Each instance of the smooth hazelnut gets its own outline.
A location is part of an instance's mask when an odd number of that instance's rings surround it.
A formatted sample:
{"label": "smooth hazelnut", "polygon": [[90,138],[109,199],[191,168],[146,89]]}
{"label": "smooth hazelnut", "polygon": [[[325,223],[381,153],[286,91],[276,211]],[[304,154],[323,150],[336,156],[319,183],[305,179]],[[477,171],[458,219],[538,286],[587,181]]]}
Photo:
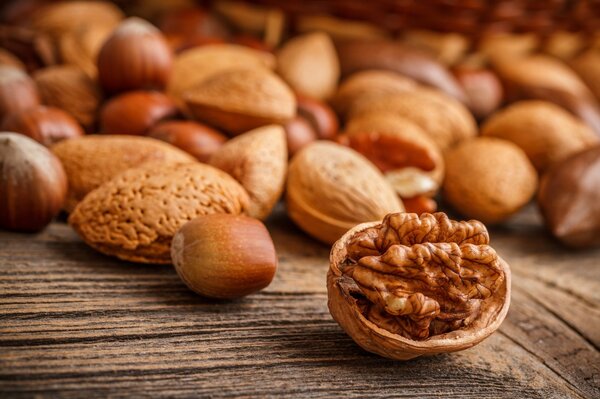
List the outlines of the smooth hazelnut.
{"label": "smooth hazelnut", "polygon": [[15,112],[31,108],[40,104],[40,98],[35,84],[31,78],[23,71],[17,67],[6,65],[0,65],[0,118]]}
{"label": "smooth hazelnut", "polygon": [[43,106],[40,106],[22,111],[16,112],[5,117],[0,126],[0,130],[21,133],[48,147],[61,140],[82,136],[84,132],[82,128],[76,120],[69,114],[57,108]]}
{"label": "smooth hazelnut", "polygon": [[207,162],[212,154],[220,148],[228,138],[211,127],[200,123],[191,121],[166,121],[157,124],[146,134],[150,137],[164,141],[187,152],[202,162]]}
{"label": "smooth hazelnut", "polygon": [[0,228],[18,231],[24,231],[31,232],[43,229],[57,215],[64,203],[67,191],[67,179],[60,161],[45,147],[31,139],[21,134],[5,132],[0,134]]}
{"label": "smooth hazelnut", "polygon": [[316,99],[301,95],[297,95],[297,114],[308,120],[314,129],[319,139],[334,140],[338,133],[339,127],[339,123],[336,114],[330,106],[324,102]]}
{"label": "smooth hazelnut", "polygon": [[576,248],[596,247],[600,245],[600,146],[596,146],[573,155],[550,169],[542,178],[538,195],[538,203],[547,225],[552,234],[566,245]]}
{"label": "smooth hazelnut", "polygon": [[302,116],[298,115],[285,124],[284,127],[286,133],[286,137],[289,157],[292,157],[302,148],[308,144],[318,139],[318,137],[312,125]]}
{"label": "smooth hazelnut", "polygon": [[469,108],[473,113],[476,118],[481,119],[487,116],[496,110],[502,102],[503,98],[503,91],[501,83],[495,73],[490,70],[482,68],[476,68],[465,66],[459,66],[453,70],[454,75],[465,92],[468,99],[467,104]]}
{"label": "smooth hazelnut", "polygon": [[212,298],[227,299],[239,298],[263,289],[271,283],[276,271],[278,261],[273,242],[266,227],[259,220],[243,216],[224,214],[214,214],[199,217],[183,225],[174,236],[171,246],[171,257],[176,270],[182,280],[190,289],[203,296]]}
{"label": "smooth hazelnut", "polygon": [[166,85],[171,71],[173,60],[173,53],[160,31],[148,22],[138,18],[129,18],[120,24],[102,46],[98,56],[98,77],[102,87],[109,92],[116,92],[135,89],[163,89]]}
{"label": "smooth hazelnut", "polygon": [[108,134],[143,135],[159,121],[173,117],[179,112],[175,102],[168,96],[160,92],[152,91],[134,91],[122,94],[115,97],[106,102],[100,112],[100,123],[102,132]]}
{"label": "smooth hazelnut", "polygon": [[416,197],[406,198],[402,198],[403,203],[405,207],[405,211],[409,213],[421,214],[426,213],[434,213],[437,209],[437,204],[435,200],[426,196],[421,195]]}

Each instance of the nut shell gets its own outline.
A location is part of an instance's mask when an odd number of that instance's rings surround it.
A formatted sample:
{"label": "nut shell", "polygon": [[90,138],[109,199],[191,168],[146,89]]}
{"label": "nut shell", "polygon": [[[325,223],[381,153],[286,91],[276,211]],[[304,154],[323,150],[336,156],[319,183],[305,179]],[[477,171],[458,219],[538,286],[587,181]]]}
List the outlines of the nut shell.
{"label": "nut shell", "polygon": [[171,247],[171,254],[175,270],[188,287],[199,294],[207,297],[225,299],[239,298],[260,290],[269,285],[275,274],[277,267],[277,257],[274,245],[267,229],[260,221],[242,215],[214,214],[199,217],[183,225],[174,236]]}
{"label": "nut shell", "polygon": [[303,230],[320,241],[331,244],[344,234],[347,230],[360,223],[368,221],[379,220],[389,212],[403,211],[403,206],[393,189],[376,167],[360,154],[346,147],[328,141],[317,141],[303,148],[292,160],[289,166],[286,195],[288,215]]}
{"label": "nut shell", "polygon": [[69,217],[69,223],[83,239],[89,245],[101,252],[125,260],[142,263],[167,264],[171,262],[170,247],[172,239],[177,230],[187,222],[199,216],[216,213],[241,214],[245,208],[248,200],[246,192],[235,180],[225,173],[208,165],[195,163],[151,163],[126,171],[88,194]]}
{"label": "nut shell", "polygon": [[443,185],[443,193],[444,199],[463,215],[480,220],[486,223],[497,223],[506,219],[526,205],[535,193],[537,186],[537,174],[524,152],[514,144],[508,141],[490,137],[482,137],[463,142],[445,153],[446,175]]}
{"label": "nut shell", "polygon": [[148,136],[168,143],[188,153],[197,159],[202,162],[208,162],[211,155],[215,152],[227,141],[227,137],[206,125],[197,122],[189,121],[166,121],[159,123],[150,130]]}
{"label": "nut shell", "polygon": [[[474,221],[457,223],[449,220],[442,214],[424,214],[419,217],[414,214],[398,214],[389,216],[382,222],[364,223],[353,228],[335,243],[330,253],[330,267],[327,278],[329,309],[333,317],[355,342],[366,350],[392,359],[407,360],[420,356],[464,350],[477,344],[496,331],[506,316],[510,303],[511,277],[510,268],[488,245],[487,232],[481,223]],[[359,301],[364,294],[351,275],[343,273],[350,259],[356,259],[357,254],[351,249],[365,245],[361,250],[369,252],[370,258],[385,252],[390,247],[397,246],[409,253],[421,250],[416,259],[427,253],[422,250],[448,247],[459,249],[464,248],[474,253],[481,253],[486,261],[499,275],[495,289],[488,298],[480,301],[480,313],[461,328],[419,340],[392,332],[370,320],[366,317]],[[399,232],[392,235],[385,248],[374,246],[370,239],[357,241],[360,236],[368,232],[371,238],[381,239],[386,237],[381,235],[382,226],[386,224]],[[437,260],[423,258],[423,264],[411,265],[410,260],[406,260],[406,270],[415,269],[415,274]],[[427,284],[420,286],[409,281],[405,288],[410,292],[428,289]],[[437,284],[446,286],[448,278],[444,276],[428,277]],[[461,259],[462,266],[474,267]],[[386,286],[380,286],[375,289],[384,291]],[[398,275],[404,273],[399,268]],[[391,274],[390,279],[398,278]],[[459,277],[461,270],[458,265]],[[392,219],[396,224],[392,225]]]}
{"label": "nut shell", "polygon": [[35,84],[31,78],[22,70],[16,67],[8,65],[0,65],[0,120],[10,114],[32,108],[40,104],[40,97]]}
{"label": "nut shell", "polygon": [[552,165],[574,153],[582,150],[600,142],[600,140],[591,129],[565,110],[554,104],[542,101],[531,100],[518,102],[496,113],[484,123],[481,129],[481,135],[501,138],[513,142],[525,152],[538,171],[542,172]]}
{"label": "nut shell", "polygon": [[190,162],[194,160],[190,155],[166,143],[151,138],[132,136],[90,135],[79,138],[60,142],[52,147],[52,152],[59,158],[63,165],[69,182],[69,190],[65,207],[66,212],[71,212],[75,207],[88,193],[125,170],[138,166],[150,161],[175,162]]}

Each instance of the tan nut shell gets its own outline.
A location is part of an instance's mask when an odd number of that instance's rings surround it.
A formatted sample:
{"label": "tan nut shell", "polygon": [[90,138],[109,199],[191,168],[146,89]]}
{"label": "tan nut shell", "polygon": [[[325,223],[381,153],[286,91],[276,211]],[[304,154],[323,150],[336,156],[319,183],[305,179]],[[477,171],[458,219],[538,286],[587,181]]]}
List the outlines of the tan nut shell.
{"label": "tan nut shell", "polygon": [[278,72],[289,85],[298,93],[318,99],[325,99],[330,97],[335,91],[340,74],[340,67],[335,48],[331,39],[327,34],[318,32],[295,37],[287,42],[277,54]]}
{"label": "tan nut shell", "polygon": [[397,93],[379,96],[369,101],[359,102],[354,105],[350,111],[349,118],[351,119],[360,115],[371,113],[390,113],[400,115],[412,121],[420,127],[444,150],[461,141],[475,136],[477,132],[476,122],[469,110],[460,102],[436,90],[424,88],[419,89],[404,93]]}
{"label": "tan nut shell", "polygon": [[282,126],[274,125],[269,125],[245,133],[228,141],[218,150],[212,156],[208,163],[228,173],[233,177],[245,188],[249,195],[250,201],[247,212],[249,216],[264,220],[271,212],[282,193],[285,181],[287,166],[287,148],[285,132]]}
{"label": "tan nut shell", "polygon": [[496,113],[483,124],[481,131],[482,135],[496,137],[511,141],[521,148],[527,155],[538,171],[542,172],[552,165],[574,153],[589,147],[600,141],[593,131],[579,120],[559,106],[543,101],[520,101]]}
{"label": "tan nut shell", "polygon": [[65,206],[66,212],[71,212],[80,201],[91,191],[126,170],[150,161],[177,162],[190,162],[194,160],[191,156],[175,147],[161,141],[150,138],[135,136],[90,135],[63,141],[53,146],[52,151],[60,160],[65,170],[69,185],[69,189]]}
{"label": "tan nut shell", "polygon": [[388,213],[404,210],[402,203],[378,169],[364,157],[353,150],[331,142],[317,141],[303,148],[292,160],[289,166],[286,195],[288,215],[304,231],[321,241],[330,244],[334,242],[348,230],[357,224],[368,221],[379,220]]}
{"label": "tan nut shell", "polygon": [[375,97],[394,93],[403,93],[413,90],[419,86],[416,81],[393,71],[383,70],[366,70],[353,74],[342,82],[332,100],[332,105],[343,118],[356,103],[362,101],[368,101]]}
{"label": "tan nut shell", "polygon": [[88,194],[69,217],[69,224],[75,229],[85,242],[102,253],[130,261],[143,263],[166,264],[171,263],[170,248],[172,239],[177,230],[188,221],[202,215],[220,213],[241,214],[247,205],[248,199],[246,192],[235,180],[225,173],[211,166],[199,163],[150,163],[128,170]]}
{"label": "tan nut shell", "polygon": [[342,277],[340,266],[348,257],[347,247],[354,235],[362,231],[381,224],[379,222],[359,224],[347,232],[333,245],[330,255],[330,266],[327,278],[329,310],[334,318],[353,339],[357,343],[366,350],[388,358],[400,360],[408,360],[419,356],[458,351],[468,349],[479,343],[498,329],[507,314],[510,304],[511,282],[511,273],[508,264],[499,257],[500,265],[504,272],[504,284],[502,292],[503,304],[487,325],[477,326],[479,329],[456,330],[449,333],[437,335],[422,341],[412,340],[390,332],[376,325],[364,317],[351,294],[343,289],[338,283]]}
{"label": "tan nut shell", "polygon": [[236,69],[242,66],[248,68],[269,68],[271,69],[275,67],[275,57],[271,54],[239,45],[229,44],[216,44],[197,47],[187,50],[177,55],[174,61],[171,76],[167,86],[167,92],[172,96],[182,102],[182,96],[185,91],[199,84],[203,81],[216,73],[220,73],[228,69]]}
{"label": "tan nut shell", "polygon": [[446,175],[443,185],[443,194],[445,199],[457,210],[465,216],[480,220],[485,223],[495,223],[503,221],[519,210],[530,201],[536,191],[538,180],[536,171],[524,152],[513,143],[501,139],[490,137],[481,137],[461,143],[445,153],[446,169]]}
{"label": "tan nut shell", "polygon": [[191,113],[198,119],[235,134],[241,133],[271,123],[282,124],[296,115],[296,102],[294,94],[286,84],[277,76],[269,70],[262,68],[252,69],[230,69],[213,75],[201,83],[186,91],[183,97]]}

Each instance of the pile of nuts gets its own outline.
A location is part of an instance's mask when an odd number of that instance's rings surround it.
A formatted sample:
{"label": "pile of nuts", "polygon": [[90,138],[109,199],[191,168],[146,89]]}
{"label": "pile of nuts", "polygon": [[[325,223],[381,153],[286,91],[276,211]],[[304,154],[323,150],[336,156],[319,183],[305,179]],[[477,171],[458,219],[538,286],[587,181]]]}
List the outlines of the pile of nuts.
{"label": "pile of nuts", "polygon": [[[216,2],[210,11],[186,2],[133,2],[125,12],[112,3],[101,1],[38,2],[36,7],[19,7],[16,0],[3,7],[0,40],[0,219],[0,228],[29,232],[43,230],[60,211],[68,213],[68,222],[87,244],[104,254],[133,262],[174,265],[182,280],[193,290],[206,297],[237,298],[269,286],[277,270],[276,250],[264,223],[284,194],[288,216],[302,231],[333,247],[328,281],[329,305],[333,317],[365,349],[388,357],[406,359],[425,354],[462,350],[476,344],[499,328],[510,303],[510,268],[491,248],[485,225],[504,222],[536,197],[550,233],[570,247],[600,246],[600,40],[566,41],[559,53],[546,43],[531,43],[518,34],[491,35],[474,44],[459,35],[413,31],[395,39],[380,36],[378,29],[339,19],[306,16],[294,21],[278,10],[231,1]],[[458,214],[481,221],[453,222],[437,210],[440,199]]]}

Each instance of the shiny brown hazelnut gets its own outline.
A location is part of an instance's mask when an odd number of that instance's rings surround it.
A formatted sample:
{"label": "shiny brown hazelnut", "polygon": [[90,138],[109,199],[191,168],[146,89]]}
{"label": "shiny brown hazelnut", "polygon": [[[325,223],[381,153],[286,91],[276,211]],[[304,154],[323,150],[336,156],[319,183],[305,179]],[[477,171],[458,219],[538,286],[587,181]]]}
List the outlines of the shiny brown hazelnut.
{"label": "shiny brown hazelnut", "polygon": [[169,97],[161,92],[151,91],[134,91],[122,94],[113,98],[106,102],[100,112],[100,123],[102,133],[111,134],[143,135],[159,121],[173,117],[179,112],[174,101]]}
{"label": "shiny brown hazelnut", "polygon": [[67,182],[64,170],[59,160],[45,147],[31,139],[21,134],[5,132],[0,134],[0,228],[18,231],[24,231],[31,232],[43,229],[61,209],[67,193]]}
{"label": "shiny brown hazelnut", "polygon": [[318,137],[312,125],[302,116],[298,115],[285,124],[284,127],[286,133],[286,137],[288,150],[288,155],[291,157],[297,153],[302,148],[308,144],[318,139]]}
{"label": "shiny brown hazelnut", "polygon": [[273,242],[266,227],[259,220],[240,215],[220,214],[202,216],[183,225],[175,235],[171,245],[171,257],[176,270],[183,282],[192,290],[201,295],[212,298],[229,299],[238,298],[260,290],[269,285],[275,275],[278,261]]}
{"label": "shiny brown hazelnut", "polygon": [[435,200],[423,195],[418,196],[409,198],[402,198],[403,203],[405,207],[406,212],[410,213],[414,213],[420,215],[424,213],[434,213],[437,209],[437,204]]}
{"label": "shiny brown hazelnut", "polygon": [[0,126],[0,130],[20,133],[25,135],[48,147],[57,142],[66,139],[82,136],[84,132],[82,128],[76,120],[69,114],[57,108],[42,106],[37,107],[13,113],[5,117]]}
{"label": "shiny brown hazelnut", "polygon": [[459,66],[453,70],[454,75],[465,92],[468,99],[467,104],[469,108],[473,113],[476,118],[481,119],[489,115],[499,107],[503,99],[503,91],[501,83],[495,73],[490,70],[482,68],[474,68],[466,66]]}
{"label": "shiny brown hazelnut", "polygon": [[187,152],[202,162],[207,162],[212,154],[221,147],[223,143],[227,140],[227,137],[210,127],[201,123],[192,121],[166,121],[157,124],[146,134],[150,137],[164,141]]}
{"label": "shiny brown hazelnut", "polygon": [[542,177],[538,197],[538,203],[547,225],[553,235],[565,245],[576,248],[596,247],[600,246],[600,146],[596,146],[573,155],[553,167]]}
{"label": "shiny brown hazelnut", "polygon": [[23,71],[17,67],[5,65],[0,65],[0,118],[12,113],[30,108],[40,104],[40,98],[35,84],[31,78]]}
{"label": "shiny brown hazelnut", "polygon": [[171,71],[173,59],[173,53],[160,31],[148,22],[138,18],[129,18],[120,24],[106,41],[102,47],[98,56],[98,77],[102,87],[109,92],[116,92],[135,89],[163,89],[166,85]]}
{"label": "shiny brown hazelnut", "polygon": [[307,119],[314,129],[319,139],[333,140],[338,133],[339,127],[339,122],[335,113],[331,107],[326,103],[316,99],[301,95],[297,95],[297,110],[298,114]]}

